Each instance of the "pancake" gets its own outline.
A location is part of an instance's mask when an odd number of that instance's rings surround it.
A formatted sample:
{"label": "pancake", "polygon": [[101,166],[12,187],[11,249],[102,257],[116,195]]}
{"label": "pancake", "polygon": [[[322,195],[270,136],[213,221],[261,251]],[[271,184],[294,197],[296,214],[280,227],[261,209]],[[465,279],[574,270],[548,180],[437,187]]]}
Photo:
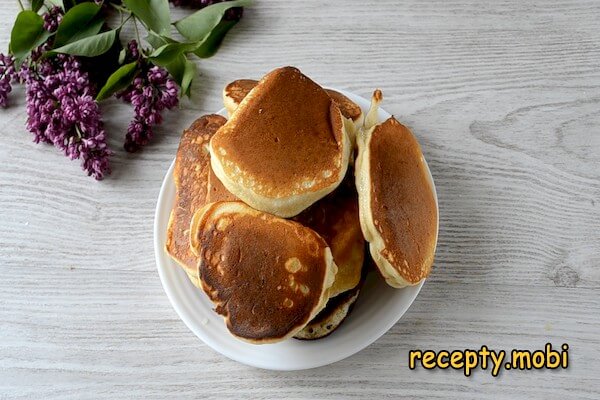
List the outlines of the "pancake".
{"label": "pancake", "polygon": [[199,289],[201,289],[201,286],[199,278],[197,273],[188,272],[187,270],[185,271],[190,281],[193,285]]}
{"label": "pancake", "polygon": [[437,239],[437,207],[423,155],[416,139],[409,129],[392,117],[380,124],[375,124],[378,104],[381,100],[381,93],[376,91],[372,107],[366,118],[367,131],[358,135],[358,156],[356,166],[356,184],[359,196],[359,206],[361,226],[365,239],[369,242],[370,252],[379,270],[389,285],[399,288],[410,285],[416,285],[428,276],[432,267]]}
{"label": "pancake", "polygon": [[325,337],[334,332],[344,321],[352,309],[360,293],[360,287],[356,286],[354,289],[350,290],[331,298],[324,309],[300,331],[293,338],[304,340],[313,340]]}
{"label": "pancake", "polygon": [[223,91],[223,103],[230,117],[242,101],[253,88],[258,84],[259,80],[243,79],[238,79],[226,85]]}
{"label": "pancake", "polygon": [[210,143],[211,165],[215,174],[227,189],[243,201],[256,209],[282,217],[290,217],[296,215],[318,200],[330,193],[339,185],[346,173],[351,147],[348,135],[339,109],[323,89],[295,68],[285,67],[277,69],[266,75],[242,101],[230,120],[213,136]]}
{"label": "pancake", "polygon": [[360,123],[362,115],[362,110],[359,105],[358,105],[349,98],[341,93],[337,91],[330,89],[325,89],[325,90],[336,104],[337,104],[341,112],[344,117],[350,120],[354,123]]}
{"label": "pancake", "polygon": [[206,203],[218,202],[219,201],[235,201],[239,200],[238,198],[226,189],[222,183],[214,173],[213,168],[209,168],[207,200]]}
{"label": "pancake", "polygon": [[278,342],[294,335],[325,307],[337,270],[329,248],[325,242],[316,232],[297,223],[255,210],[241,202],[219,202],[208,204],[194,214],[190,228],[190,241],[194,254],[198,256],[199,275],[202,288],[215,305],[217,313],[223,315],[228,329],[236,337],[255,344]]}
{"label": "pancake", "polygon": [[314,230],[326,241],[331,249],[334,260],[339,269],[331,290],[331,298],[354,288],[360,283],[365,244],[360,225],[357,194],[351,179],[346,179],[336,190],[292,219]]}
{"label": "pancake", "polygon": [[167,253],[192,277],[197,276],[196,257],[191,251],[189,243],[189,231],[190,221],[195,210],[201,208],[205,203],[207,196],[207,189],[210,166],[210,155],[207,148],[211,137],[226,121],[224,117],[212,114],[204,116],[196,120],[182,135],[176,157],[173,175],[176,188],[176,196],[173,208],[171,212],[167,231],[166,246]]}
{"label": "pancake", "polygon": [[[339,108],[344,118],[345,125],[352,147],[355,147],[355,140],[356,132],[362,124],[362,119],[363,115],[362,110],[358,105],[346,96],[339,92],[331,89],[324,89],[334,102]],[[259,82],[255,80],[245,79],[239,79],[228,84],[223,91],[223,99],[224,105],[230,117],[245,97]]]}
{"label": "pancake", "polygon": [[[223,99],[224,105],[230,117],[248,93],[258,84],[258,80],[244,79],[239,79],[228,84],[223,91]],[[351,120],[355,123],[357,123],[361,120],[362,114],[361,108],[354,102],[346,96],[339,92],[331,89],[324,89],[340,109],[341,112],[344,117]]]}
{"label": "pancake", "polygon": [[[360,225],[357,194],[354,185],[353,178],[350,174],[335,191],[291,219],[314,230],[323,238],[330,248],[335,262],[338,268],[334,283],[331,288],[331,297],[335,297],[341,293],[355,288],[360,283],[365,244]],[[240,200],[228,191],[211,171],[209,177],[209,189],[207,202]]]}
{"label": "pancake", "polygon": [[[292,219],[316,231],[326,242],[330,247],[333,257],[338,269],[334,282],[330,289],[330,298],[325,308],[299,332],[293,337],[297,339],[314,340],[327,336],[340,326],[350,311],[358,295],[363,269],[365,243],[361,232],[358,209],[358,201],[352,174],[350,174],[335,191],[319,201]],[[214,201],[232,201],[236,198],[227,191],[213,174],[209,176],[209,197]]]}

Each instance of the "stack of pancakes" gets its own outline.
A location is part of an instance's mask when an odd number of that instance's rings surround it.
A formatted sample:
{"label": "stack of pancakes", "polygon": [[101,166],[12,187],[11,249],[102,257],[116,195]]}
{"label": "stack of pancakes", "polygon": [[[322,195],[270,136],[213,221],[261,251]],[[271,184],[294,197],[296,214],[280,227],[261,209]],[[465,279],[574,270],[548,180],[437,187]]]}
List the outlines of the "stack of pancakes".
{"label": "stack of pancakes", "polygon": [[382,123],[375,118],[382,93],[375,91],[371,109],[365,118],[360,107],[339,92],[323,89],[293,66],[275,69],[260,80],[236,80],[224,89],[224,103],[230,118],[208,114],[196,120],[182,135],[174,170],[176,197],[168,228],[166,250],[188,275],[193,284],[205,292],[233,335],[251,343],[272,343],[292,337],[300,339],[318,339],[331,333],[344,321],[358,297],[365,274],[363,266],[370,261],[365,255],[366,239],[374,263],[388,284],[397,287],[417,284],[430,273],[437,236],[437,209],[419,145],[408,129],[392,118]]}

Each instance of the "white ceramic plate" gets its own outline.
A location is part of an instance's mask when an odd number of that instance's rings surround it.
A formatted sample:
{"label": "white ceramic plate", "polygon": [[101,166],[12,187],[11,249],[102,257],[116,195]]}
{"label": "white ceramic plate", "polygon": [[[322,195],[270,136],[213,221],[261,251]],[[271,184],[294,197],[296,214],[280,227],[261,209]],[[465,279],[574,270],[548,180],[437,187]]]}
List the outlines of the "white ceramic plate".
{"label": "white ceramic plate", "polygon": [[[172,177],[173,163],[164,178],[159,197],[155,215],[154,234],[155,255],[159,273],[163,286],[175,310],[187,326],[204,342],[218,352],[229,358],[254,367],[276,370],[297,370],[318,367],[333,363],[355,354],[375,341],[390,329],[404,314],[417,296],[423,284],[396,290],[389,286],[375,273],[369,274],[353,311],[339,328],[326,338],[312,341],[303,341],[291,339],[275,344],[255,345],[243,342],[233,337],[228,331],[222,318],[213,311],[213,305],[204,293],[192,285],[186,274],[165,252],[166,230],[175,195],[175,187]],[[335,88],[361,106],[366,114],[370,102],[362,97]],[[380,109],[379,114],[380,121],[387,119],[391,115]],[[218,114],[227,115],[223,108]]]}

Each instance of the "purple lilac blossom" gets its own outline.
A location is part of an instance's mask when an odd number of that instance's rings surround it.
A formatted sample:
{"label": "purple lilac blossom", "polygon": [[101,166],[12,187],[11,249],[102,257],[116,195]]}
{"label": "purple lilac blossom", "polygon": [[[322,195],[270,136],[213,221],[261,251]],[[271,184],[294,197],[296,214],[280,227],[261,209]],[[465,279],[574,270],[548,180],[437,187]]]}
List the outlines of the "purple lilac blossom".
{"label": "purple lilac blossom", "polygon": [[88,74],[81,69],[81,64],[75,57],[59,54],[55,58],[42,60],[33,66],[22,68],[21,75],[26,84],[27,118],[27,129],[33,133],[35,142],[51,143],[71,159],[81,159],[83,168],[88,174],[99,180],[110,173],[109,156],[113,153],[107,148],[106,136],[98,104],[94,99],[95,89],[89,80]]}
{"label": "purple lilac blossom", "polygon": [[0,54],[0,107],[6,108],[8,105],[8,94],[12,91],[12,87],[11,83],[18,80],[18,76],[15,68],[14,61],[15,61],[13,56],[9,55]]}
{"label": "purple lilac blossom", "polygon": [[127,44],[127,58],[132,61],[128,61],[131,62],[135,60],[139,60],[140,56],[139,48],[138,45],[137,41],[134,39]]}
{"label": "purple lilac blossom", "polygon": [[43,14],[44,23],[43,28],[51,33],[57,30],[58,26],[62,20],[63,12],[62,8],[58,6],[54,6],[47,12]]}
{"label": "purple lilac blossom", "polygon": [[[153,135],[153,126],[162,123],[162,110],[171,109],[178,105],[178,86],[165,69],[155,66],[143,64],[141,73],[136,77],[131,85],[116,96],[133,105],[134,109],[134,117],[129,125],[125,140],[124,149],[129,152],[136,152],[150,141]],[[128,57],[133,58],[140,57],[136,41],[131,41],[128,45]]]}

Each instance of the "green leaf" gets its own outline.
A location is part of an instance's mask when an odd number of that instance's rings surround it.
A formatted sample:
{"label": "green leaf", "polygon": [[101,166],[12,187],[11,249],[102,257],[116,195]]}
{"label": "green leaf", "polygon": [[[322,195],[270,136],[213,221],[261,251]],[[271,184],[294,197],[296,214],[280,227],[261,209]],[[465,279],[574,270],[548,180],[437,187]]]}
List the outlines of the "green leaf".
{"label": "green leaf", "polygon": [[207,38],[200,45],[194,52],[195,55],[201,58],[205,58],[212,57],[218,50],[223,40],[227,33],[232,27],[236,25],[237,21],[221,21],[211,32]]}
{"label": "green leaf", "polygon": [[35,12],[30,10],[20,11],[17,17],[11,33],[11,40],[9,45],[10,51],[15,57],[16,59],[21,60],[27,56],[30,52],[33,49],[45,42],[51,34],[43,29],[43,18]]}
{"label": "green leaf", "polygon": [[66,43],[71,43],[87,37],[93,36],[99,33],[104,25],[105,21],[103,17],[98,16],[91,21],[87,26],[83,28],[69,39]]}
{"label": "green leaf", "polygon": [[[85,38],[96,35],[101,31],[103,26],[106,21],[101,17],[96,17],[85,27],[83,28],[69,39],[65,44],[72,43]],[[56,42],[55,45],[56,47]]]}
{"label": "green leaf", "polygon": [[149,59],[154,62],[163,64],[167,63],[180,55],[185,53],[194,51],[198,47],[198,43],[169,43],[160,47],[153,52],[149,55]]}
{"label": "green leaf", "polygon": [[94,35],[98,33],[103,23],[103,19],[94,20],[101,7],[91,2],[86,2],[75,6],[65,13],[57,30],[54,42],[54,47],[60,47],[68,43],[74,42],[87,36]]}
{"label": "green leaf", "polygon": [[32,0],[31,3],[31,10],[37,13],[44,3],[44,0]]}
{"label": "green leaf", "polygon": [[139,18],[149,29],[161,35],[168,35],[170,32],[170,12],[168,0],[123,0],[124,5],[131,10],[135,16]]}
{"label": "green leaf", "polygon": [[170,60],[163,60],[161,59],[151,60],[154,64],[162,67],[166,69],[179,85],[181,86],[185,72],[187,58],[182,54],[180,54],[174,58]]}
{"label": "green leaf", "polygon": [[63,53],[80,56],[93,57],[100,55],[108,51],[114,43],[117,36],[118,30],[112,30],[81,39],[50,51],[45,54]]}
{"label": "green leaf", "polygon": [[190,96],[192,82],[196,74],[196,64],[190,60],[186,60],[184,69],[180,86],[181,86],[181,96],[185,95]]}
{"label": "green leaf", "polygon": [[119,53],[118,58],[118,65],[123,64],[127,55],[127,50],[126,48],[122,48]]}
{"label": "green leaf", "polygon": [[214,28],[218,25],[226,11],[233,7],[247,6],[251,4],[251,0],[237,0],[218,3],[212,5],[204,8],[179,21],[174,24],[177,30],[185,37],[190,40],[200,42],[205,40]]}
{"label": "green leaf", "polygon": [[138,66],[137,61],[123,65],[112,74],[111,74],[104,86],[101,89],[96,98],[98,101],[106,99],[115,93],[127,87],[133,80],[138,71],[137,66]]}
{"label": "green leaf", "polygon": [[154,49],[157,49],[166,44],[173,43],[180,43],[168,37],[159,35],[149,30],[148,34],[145,39]]}

